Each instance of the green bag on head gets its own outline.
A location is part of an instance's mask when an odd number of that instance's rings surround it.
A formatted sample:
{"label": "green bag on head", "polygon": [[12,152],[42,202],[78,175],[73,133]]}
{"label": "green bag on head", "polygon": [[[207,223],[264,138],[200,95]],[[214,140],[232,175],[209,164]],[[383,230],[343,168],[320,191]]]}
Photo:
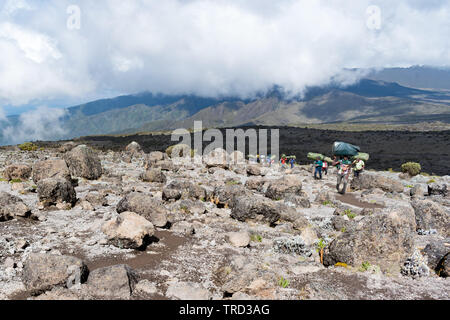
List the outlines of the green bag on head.
{"label": "green bag on head", "polygon": [[307,158],[311,160],[317,160],[318,156],[319,158],[319,159],[323,161],[324,160],[324,156],[323,155],[318,153],[314,153],[310,152],[309,154],[308,152]]}
{"label": "green bag on head", "polygon": [[359,153],[353,157],[353,161],[354,160],[360,159],[364,161],[369,161],[370,157],[371,156],[367,153]]}

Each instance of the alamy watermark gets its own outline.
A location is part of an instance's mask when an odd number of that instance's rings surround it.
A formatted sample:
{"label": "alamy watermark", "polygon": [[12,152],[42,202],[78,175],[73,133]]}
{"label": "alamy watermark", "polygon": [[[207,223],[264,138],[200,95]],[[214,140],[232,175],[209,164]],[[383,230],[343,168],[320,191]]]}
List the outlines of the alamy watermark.
{"label": "alamy watermark", "polygon": [[[184,152],[180,148],[172,153],[172,157],[180,157],[191,158],[196,162],[201,162],[203,156],[209,156],[214,153],[217,149],[225,150],[230,157],[230,161],[237,164],[245,161],[245,157],[247,149],[249,155],[258,156],[261,158],[268,158],[269,133],[269,129],[225,129],[225,137],[221,130],[215,129],[203,130],[203,125],[202,121],[195,121],[193,132],[186,129],[178,129],[172,132],[172,136],[171,140],[182,146],[188,146],[189,150],[194,150],[195,154],[201,157],[192,157],[192,154]],[[279,159],[280,148],[279,143],[280,136],[279,129],[270,129],[270,158],[276,163]],[[211,143],[204,148],[204,142],[211,142]],[[237,157],[236,151],[242,155]]]}
{"label": "alamy watermark", "polygon": [[382,16],[380,7],[376,5],[370,5],[366,10],[367,19],[366,21],[366,25],[369,30],[379,30],[381,29],[382,21]]}
{"label": "alamy watermark", "polygon": [[68,6],[66,11],[69,16],[67,20],[66,25],[68,30],[80,30],[81,28],[81,10],[79,6],[77,5],[72,5]]}

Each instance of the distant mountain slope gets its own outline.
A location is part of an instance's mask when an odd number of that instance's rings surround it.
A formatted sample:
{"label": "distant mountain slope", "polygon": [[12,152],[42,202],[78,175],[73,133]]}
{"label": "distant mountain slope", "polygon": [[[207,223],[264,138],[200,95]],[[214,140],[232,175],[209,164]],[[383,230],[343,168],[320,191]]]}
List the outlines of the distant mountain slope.
{"label": "distant mountain slope", "polygon": [[[55,135],[54,139],[69,139],[81,136],[130,133],[193,127],[194,120],[203,120],[203,127],[227,127],[247,125],[292,126],[307,124],[346,122],[365,123],[369,122],[398,123],[413,123],[423,121],[437,121],[450,122],[450,92],[435,90],[431,91],[405,87],[395,83],[365,79],[356,84],[343,88],[337,85],[309,89],[304,97],[286,97],[280,88],[276,87],[268,93],[253,99],[225,98],[216,99],[185,95],[169,96],[146,93],[96,101],[70,108],[59,124],[67,133]],[[19,117],[9,117],[9,124],[0,123],[0,141],[2,145],[8,143],[1,135],[6,125],[21,130],[22,124]]]}
{"label": "distant mountain slope", "polygon": [[450,90],[450,68],[435,68],[423,66],[415,66],[408,68],[389,68],[379,71],[370,73],[367,78],[375,80],[381,80],[389,82],[396,82],[403,86],[419,88],[438,89],[445,89]]}

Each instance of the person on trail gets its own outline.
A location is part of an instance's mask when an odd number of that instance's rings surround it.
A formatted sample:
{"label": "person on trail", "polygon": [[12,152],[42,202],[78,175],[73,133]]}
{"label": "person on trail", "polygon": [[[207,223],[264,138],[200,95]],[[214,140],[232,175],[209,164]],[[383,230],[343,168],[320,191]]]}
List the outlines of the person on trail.
{"label": "person on trail", "polygon": [[283,158],[282,156],[281,161],[282,168],[285,168],[286,166],[286,160],[287,160],[284,156]]}
{"label": "person on trail", "polygon": [[356,178],[360,178],[359,177],[361,173],[365,168],[365,164],[363,160],[361,159],[356,159],[353,163],[353,164],[355,167],[355,169],[354,174]]}
{"label": "person on trail", "polygon": [[332,166],[335,166],[339,172],[340,169],[341,163],[341,160],[338,160],[336,156],[333,156],[333,159]]}
{"label": "person on trail", "polygon": [[293,158],[291,158],[289,162],[291,166],[291,169],[293,169],[295,164],[295,159]]}
{"label": "person on trail", "polygon": [[328,173],[328,163],[327,161],[323,161],[323,165],[322,170],[326,176]]}
{"label": "person on trail", "polygon": [[314,164],[315,165],[315,169],[314,178],[317,179],[318,179],[317,174],[319,174],[320,178],[321,181],[322,179],[322,174],[323,162],[318,156],[317,159]]}
{"label": "person on trail", "polygon": [[[337,183],[336,187],[339,193],[345,194],[347,189],[348,179],[350,175],[352,167],[352,163],[349,159],[348,156],[344,156],[344,159],[340,161],[339,166],[340,167],[338,172]],[[344,185],[342,191],[340,191],[340,186],[343,181]]]}

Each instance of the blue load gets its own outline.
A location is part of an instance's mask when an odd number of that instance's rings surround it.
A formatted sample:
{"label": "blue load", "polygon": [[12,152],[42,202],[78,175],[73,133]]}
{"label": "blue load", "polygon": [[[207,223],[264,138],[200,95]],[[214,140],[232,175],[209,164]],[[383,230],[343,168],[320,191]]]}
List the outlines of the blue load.
{"label": "blue load", "polygon": [[342,142],[335,142],[333,146],[333,150],[332,151],[333,155],[340,156],[347,156],[351,157],[355,156],[361,151],[359,147],[348,143]]}

